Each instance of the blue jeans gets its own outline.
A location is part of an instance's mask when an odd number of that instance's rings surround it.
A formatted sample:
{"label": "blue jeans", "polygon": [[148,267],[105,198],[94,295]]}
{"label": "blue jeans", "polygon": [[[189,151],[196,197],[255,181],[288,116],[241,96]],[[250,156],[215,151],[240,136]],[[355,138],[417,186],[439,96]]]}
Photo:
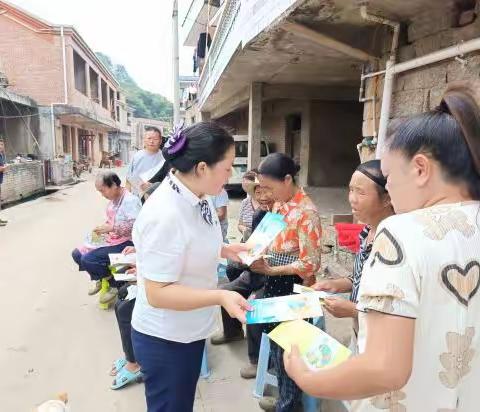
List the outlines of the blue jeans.
{"label": "blue jeans", "polygon": [[100,280],[110,276],[111,274],[108,268],[110,264],[109,256],[107,255],[115,253],[121,253],[125,247],[134,245],[131,241],[127,241],[118,245],[98,248],[82,255],[78,249],[75,249],[72,253],[72,258],[78,265],[80,271],[86,271],[90,276],[91,280]]}
{"label": "blue jeans", "polygon": [[194,403],[196,387],[200,372],[205,340],[198,341],[187,344],[170,341],[143,334],[132,328],[132,339],[136,360],[141,365],[141,369],[144,376],[146,403],[148,412],[192,412]]}

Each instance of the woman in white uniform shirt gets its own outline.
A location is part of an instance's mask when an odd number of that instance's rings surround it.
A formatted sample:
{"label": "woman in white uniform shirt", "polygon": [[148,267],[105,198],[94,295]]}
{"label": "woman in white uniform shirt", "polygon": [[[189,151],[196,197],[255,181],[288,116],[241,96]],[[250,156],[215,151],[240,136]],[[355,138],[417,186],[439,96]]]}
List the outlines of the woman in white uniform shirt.
{"label": "woman in white uniform shirt", "polygon": [[144,375],[148,412],[190,412],[193,408],[196,385],[199,375],[205,341],[216,329],[216,305],[221,305],[232,316],[244,322],[248,303],[242,296],[235,292],[217,289],[217,277],[216,272],[219,256],[238,261],[238,253],[246,247],[242,245],[224,245],[219,221],[209,197],[219,194],[231,175],[231,169],[235,154],[233,138],[222,128],[212,123],[199,123],[173,133],[162,152],[176,172],[169,175],[145,204],[135,224],[133,238],[137,251],[137,262],[139,290],[132,320],[132,337],[135,353]]}

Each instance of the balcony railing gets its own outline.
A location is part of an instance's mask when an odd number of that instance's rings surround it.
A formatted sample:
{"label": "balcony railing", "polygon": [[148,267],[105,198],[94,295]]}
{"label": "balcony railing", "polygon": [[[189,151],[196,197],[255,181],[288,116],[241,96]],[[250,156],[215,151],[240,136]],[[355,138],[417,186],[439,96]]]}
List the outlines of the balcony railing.
{"label": "balcony railing", "polygon": [[199,84],[200,94],[203,94],[207,83],[215,73],[224,68],[225,67],[218,67],[228,62],[231,56],[221,55],[225,53],[225,43],[231,32],[239,13],[241,5],[241,0],[226,0],[222,16],[216,32],[212,41],[212,45],[209,51],[204,67],[203,71],[199,80]]}

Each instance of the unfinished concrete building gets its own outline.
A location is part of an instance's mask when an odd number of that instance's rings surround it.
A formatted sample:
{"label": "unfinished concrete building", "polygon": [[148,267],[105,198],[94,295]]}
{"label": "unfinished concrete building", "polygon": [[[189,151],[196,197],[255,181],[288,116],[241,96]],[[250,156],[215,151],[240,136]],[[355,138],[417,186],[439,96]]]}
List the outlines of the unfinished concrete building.
{"label": "unfinished concrete building", "polygon": [[436,106],[448,83],[457,79],[478,78],[478,37],[480,33],[479,6],[476,0],[405,0],[401,1],[387,0],[358,1],[354,0],[224,0],[217,9],[210,2],[202,0],[184,0],[180,13],[184,44],[194,46],[202,32],[208,31],[212,39],[198,84],[198,119],[215,119],[231,129],[234,134],[249,134],[250,143],[249,164],[254,167],[260,159],[260,140],[264,138],[271,142],[276,150],[286,152],[299,160],[302,166],[301,184],[315,186],[343,186],[347,184],[353,169],[359,162],[357,144],[364,158],[374,156],[377,139],[382,143],[390,120],[416,113]]}

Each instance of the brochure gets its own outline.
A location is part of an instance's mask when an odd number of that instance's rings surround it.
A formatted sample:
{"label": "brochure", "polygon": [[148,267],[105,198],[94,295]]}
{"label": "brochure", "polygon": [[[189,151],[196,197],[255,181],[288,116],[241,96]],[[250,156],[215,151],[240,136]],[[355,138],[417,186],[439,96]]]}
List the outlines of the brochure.
{"label": "brochure", "polygon": [[246,313],[247,324],[266,323],[280,322],[284,321],[307,318],[311,318],[323,316],[323,312],[321,304],[318,298],[315,294],[301,294],[297,295],[292,295],[270,298],[249,300],[252,310]]}
{"label": "brochure", "polygon": [[326,298],[337,298],[349,300],[350,298],[350,294],[348,293],[334,293],[323,291],[317,291],[309,287],[304,286],[299,284],[294,284],[293,292],[299,294],[312,294],[317,295],[318,299],[323,300]]}
{"label": "brochure", "polygon": [[314,370],[338,365],[348,359],[351,355],[351,351],[325,332],[313,325],[303,320],[297,320],[289,322],[282,323],[269,333],[269,337],[286,351],[289,352],[292,345],[298,345],[300,353],[308,366]]}
{"label": "brochure", "polygon": [[86,247],[90,249],[94,249],[108,246],[108,244],[106,241],[105,235],[101,234],[97,234],[96,232],[92,231],[87,234],[85,238],[84,245]]}
{"label": "brochure", "polygon": [[126,255],[121,253],[118,253],[114,254],[110,254],[108,255],[112,266],[121,265],[135,265],[136,261],[136,254],[134,253],[128,254]]}
{"label": "brochure", "polygon": [[250,247],[250,251],[240,253],[239,256],[244,264],[249,266],[255,261],[261,258],[262,254],[277,236],[281,232],[286,228],[286,224],[284,221],[284,216],[279,214],[268,212],[247,241],[246,245]]}

